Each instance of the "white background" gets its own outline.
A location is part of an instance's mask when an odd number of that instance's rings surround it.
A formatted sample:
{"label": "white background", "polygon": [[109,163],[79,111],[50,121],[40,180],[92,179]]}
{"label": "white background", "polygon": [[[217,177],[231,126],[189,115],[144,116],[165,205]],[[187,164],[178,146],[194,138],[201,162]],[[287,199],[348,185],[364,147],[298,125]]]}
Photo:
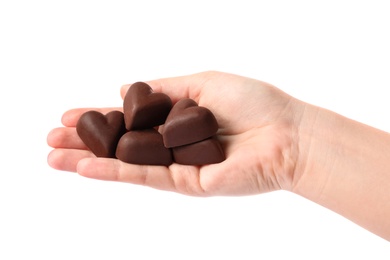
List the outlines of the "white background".
{"label": "white background", "polygon": [[90,106],[122,106],[118,90],[122,84],[162,77],[177,76],[211,69],[234,73],[267,81],[299,99],[324,107],[386,131],[390,131],[390,105],[388,98],[390,63],[390,9],[385,1],[168,1],[0,1],[0,89],[1,123],[0,147],[2,151],[0,175],[0,259],[329,259],[390,259],[390,244],[340,216],[301,197],[282,191],[249,197],[194,198],[133,185],[87,179],[72,173],[57,171],[47,165],[46,158],[50,149],[46,142],[47,132],[59,126],[62,113],[70,108]]}

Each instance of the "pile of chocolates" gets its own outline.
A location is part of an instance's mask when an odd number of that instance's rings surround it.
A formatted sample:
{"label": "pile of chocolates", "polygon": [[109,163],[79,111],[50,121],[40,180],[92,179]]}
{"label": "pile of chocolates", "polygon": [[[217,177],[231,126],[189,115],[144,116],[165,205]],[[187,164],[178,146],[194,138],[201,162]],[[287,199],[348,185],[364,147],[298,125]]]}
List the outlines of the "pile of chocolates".
{"label": "pile of chocolates", "polygon": [[224,152],[216,136],[218,128],[217,120],[210,110],[200,106],[192,99],[181,99],[173,105],[170,97],[163,93],[155,93],[149,85],[143,82],[137,82],[131,85],[125,96],[123,104],[123,113],[119,111],[112,111],[105,115],[97,111],[88,111],[81,116],[76,126],[77,133],[85,144],[97,157],[116,158],[127,163],[146,165],[161,165],[168,166],[174,163],[189,165],[204,165],[222,162],[225,158]]}

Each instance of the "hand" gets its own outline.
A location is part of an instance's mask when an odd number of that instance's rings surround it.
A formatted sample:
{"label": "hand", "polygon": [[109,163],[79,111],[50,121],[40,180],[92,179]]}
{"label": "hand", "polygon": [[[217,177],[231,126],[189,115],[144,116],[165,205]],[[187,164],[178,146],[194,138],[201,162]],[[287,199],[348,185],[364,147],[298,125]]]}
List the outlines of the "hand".
{"label": "hand", "polygon": [[[69,110],[62,116],[62,122],[65,127],[53,129],[48,135],[48,144],[55,149],[48,156],[48,164],[55,169],[76,172],[83,176],[97,179],[133,183],[194,196],[237,195],[245,195],[256,194],[281,189],[290,189],[293,181],[298,155],[298,145],[296,139],[303,103],[295,99],[271,85],[257,80],[220,72],[204,72],[193,75],[149,81],[147,83],[157,92],[162,92],[170,96],[174,103],[183,98],[192,98],[201,106],[206,107],[212,111],[216,117],[219,124],[218,136],[226,156],[226,160],[221,163],[202,166],[187,166],[174,163],[168,167],[162,166],[136,165],[128,164],[116,159],[96,158],[86,147],[76,133],[75,127],[80,115],[90,109],[82,108]],[[121,110],[120,108],[103,108],[98,110],[104,114],[114,109]],[[121,94],[123,98],[130,85],[126,85],[121,88]]]}
{"label": "hand", "polygon": [[[226,155],[226,160],[220,163],[202,166],[187,166],[174,163],[168,167],[128,164],[116,159],[96,158],[85,146],[76,133],[75,126],[79,118],[87,109],[76,109],[66,112],[63,116],[62,121],[65,127],[54,129],[48,134],[48,144],[55,148],[48,156],[48,164],[57,170],[76,171],[83,176],[98,179],[133,183],[194,196],[241,195],[250,195],[281,189],[289,190],[344,216],[361,226],[390,241],[390,206],[389,202],[390,180],[390,165],[387,160],[390,156],[390,134],[341,116],[331,111],[302,102],[266,83],[257,80],[220,72],[205,72],[193,75],[155,80],[147,82],[155,91],[168,94],[174,103],[183,98],[192,98],[201,106],[209,108],[215,115],[220,127],[217,133]],[[121,90],[122,98],[130,85],[124,85]],[[99,112],[106,113],[115,108],[103,108]]]}

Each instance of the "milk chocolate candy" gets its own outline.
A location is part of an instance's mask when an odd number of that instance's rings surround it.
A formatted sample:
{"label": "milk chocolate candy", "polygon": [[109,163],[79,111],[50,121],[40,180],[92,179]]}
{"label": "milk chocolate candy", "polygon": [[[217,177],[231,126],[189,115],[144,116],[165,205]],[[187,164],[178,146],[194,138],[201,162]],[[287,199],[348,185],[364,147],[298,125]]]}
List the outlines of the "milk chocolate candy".
{"label": "milk chocolate candy", "polygon": [[172,155],[171,150],[164,146],[162,137],[160,133],[155,129],[151,128],[152,129],[140,130],[133,130],[128,132],[121,137],[118,144],[116,152],[116,157],[120,160],[127,163],[145,165],[162,165],[169,166],[172,162]]}
{"label": "milk chocolate candy", "polygon": [[83,114],[79,119],[76,125],[76,130],[79,136],[84,143],[97,157],[101,157],[114,158],[117,144],[121,136],[126,132],[123,113],[119,111],[112,111],[105,115],[97,111],[88,111]]}
{"label": "milk chocolate candy", "polygon": [[198,142],[182,146],[172,148],[173,156],[175,162],[180,164],[187,165],[203,165],[210,164],[219,163],[225,160],[225,156],[222,148],[218,140],[217,140],[215,136],[199,142]]}
{"label": "milk chocolate candy", "polygon": [[151,87],[147,84],[143,82],[136,82],[130,86],[124,98],[123,106],[124,112],[125,122],[127,130],[145,129],[160,125],[164,123],[166,118],[172,107],[172,102],[169,96],[163,93],[154,93]]}
{"label": "milk chocolate candy", "polygon": [[214,135],[218,129],[218,125],[215,117],[209,109],[199,106],[193,99],[181,99],[173,106],[165,122],[162,135],[163,137],[164,145],[168,148],[186,145],[206,139]]}

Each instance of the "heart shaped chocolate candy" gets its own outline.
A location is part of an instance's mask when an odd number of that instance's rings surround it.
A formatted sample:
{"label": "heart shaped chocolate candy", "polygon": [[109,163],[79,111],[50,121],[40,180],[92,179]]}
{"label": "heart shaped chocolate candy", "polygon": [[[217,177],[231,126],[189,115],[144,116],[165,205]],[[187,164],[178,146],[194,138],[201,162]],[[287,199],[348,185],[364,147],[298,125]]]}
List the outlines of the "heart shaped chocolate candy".
{"label": "heart shaped chocolate candy", "polygon": [[210,164],[219,163],[225,160],[225,156],[222,148],[218,140],[214,136],[205,140],[187,145],[172,148],[174,160],[177,163],[185,165],[203,165]]}
{"label": "heart shaped chocolate candy", "polygon": [[136,82],[130,86],[125,96],[123,105],[125,121],[126,126],[127,130],[144,129],[149,128],[163,124],[172,107],[172,102],[169,96],[163,93],[154,93],[151,87],[147,84],[143,82]]}
{"label": "heart shaped chocolate candy", "polygon": [[97,111],[88,111],[83,114],[79,119],[76,125],[76,130],[79,136],[86,146],[98,157],[115,158],[115,153],[117,144],[121,136],[126,132],[123,113],[119,111],[112,111],[104,115]]}
{"label": "heart shaped chocolate candy", "polygon": [[214,135],[218,129],[218,125],[215,117],[209,109],[199,106],[193,99],[181,99],[173,106],[165,122],[162,135],[163,137],[164,145],[168,148],[185,145],[206,139]]}
{"label": "heart shaped chocolate candy", "polygon": [[172,155],[171,150],[164,146],[162,137],[160,133],[155,129],[151,128],[152,129],[140,130],[136,130],[130,131],[123,135],[119,141],[117,148],[116,155],[118,159],[124,162],[128,163],[144,165],[162,165],[169,166],[172,162]]}

